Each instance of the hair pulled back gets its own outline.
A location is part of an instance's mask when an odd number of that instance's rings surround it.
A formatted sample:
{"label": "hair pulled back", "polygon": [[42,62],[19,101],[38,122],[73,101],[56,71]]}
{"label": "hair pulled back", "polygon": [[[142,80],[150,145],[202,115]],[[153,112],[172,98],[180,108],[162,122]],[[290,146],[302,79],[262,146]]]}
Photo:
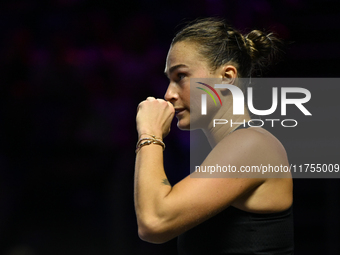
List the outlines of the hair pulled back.
{"label": "hair pulled back", "polygon": [[181,41],[189,41],[195,43],[198,47],[199,53],[206,59],[213,70],[225,64],[230,63],[234,64],[238,71],[238,77],[250,77],[254,72],[262,69],[272,63],[279,50],[282,43],[273,33],[268,33],[258,30],[254,30],[245,35],[242,34],[237,30],[228,25],[224,20],[216,18],[205,18],[193,21],[186,25],[181,31],[177,33],[172,42],[172,45]]}

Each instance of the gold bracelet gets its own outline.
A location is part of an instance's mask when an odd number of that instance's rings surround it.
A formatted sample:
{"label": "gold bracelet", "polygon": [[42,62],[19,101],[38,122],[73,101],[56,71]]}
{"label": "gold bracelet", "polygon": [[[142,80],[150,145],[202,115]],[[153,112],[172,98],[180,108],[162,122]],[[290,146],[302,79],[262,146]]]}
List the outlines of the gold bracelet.
{"label": "gold bracelet", "polygon": [[135,152],[137,153],[143,146],[153,144],[157,144],[162,146],[163,150],[165,149],[165,145],[164,142],[158,139],[154,138],[141,138],[137,143]]}
{"label": "gold bracelet", "polygon": [[136,148],[136,154],[140,149],[140,148],[146,145],[155,144],[161,145],[163,147],[163,151],[165,148],[165,144],[161,140],[153,138],[144,138],[140,139],[137,143]]}
{"label": "gold bracelet", "polygon": [[163,141],[159,139],[155,138],[143,138],[139,139],[139,140],[136,145],[136,148],[139,147],[139,146],[142,142],[146,140],[147,141],[158,142],[156,143],[163,145],[161,146],[165,147],[165,145]]}

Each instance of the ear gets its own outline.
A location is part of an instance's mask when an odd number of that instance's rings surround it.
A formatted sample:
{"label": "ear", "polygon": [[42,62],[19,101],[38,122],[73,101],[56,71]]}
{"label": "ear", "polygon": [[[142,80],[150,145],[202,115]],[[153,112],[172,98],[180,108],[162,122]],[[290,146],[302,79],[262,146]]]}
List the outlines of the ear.
{"label": "ear", "polygon": [[[228,64],[229,65],[222,66],[220,70],[220,75],[222,78],[222,83],[230,84],[235,85],[237,77],[237,70],[235,66]],[[221,93],[224,95],[226,95],[230,93],[229,89],[225,88],[226,89],[220,89]]]}
{"label": "ear", "polygon": [[222,82],[225,83],[231,84],[235,84],[235,83],[237,76],[237,70],[235,66],[228,64],[230,65],[227,65],[223,66],[221,70]]}

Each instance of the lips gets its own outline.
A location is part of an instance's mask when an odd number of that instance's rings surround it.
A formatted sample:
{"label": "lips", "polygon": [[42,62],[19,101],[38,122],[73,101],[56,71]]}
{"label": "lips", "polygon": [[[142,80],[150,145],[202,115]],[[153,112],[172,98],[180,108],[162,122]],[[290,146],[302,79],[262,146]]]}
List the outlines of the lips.
{"label": "lips", "polygon": [[176,115],[181,113],[186,109],[184,108],[175,108],[175,111]]}

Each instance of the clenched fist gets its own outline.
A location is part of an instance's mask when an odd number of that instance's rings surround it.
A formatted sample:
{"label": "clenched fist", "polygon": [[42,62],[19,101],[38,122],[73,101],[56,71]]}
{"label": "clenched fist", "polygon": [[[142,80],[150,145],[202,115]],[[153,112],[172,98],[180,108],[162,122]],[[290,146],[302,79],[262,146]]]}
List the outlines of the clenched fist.
{"label": "clenched fist", "polygon": [[148,97],[146,100],[141,102],[138,106],[136,119],[138,135],[145,134],[150,134],[163,138],[170,132],[170,125],[175,113],[175,110],[172,104],[162,99],[156,99],[153,97]]}

